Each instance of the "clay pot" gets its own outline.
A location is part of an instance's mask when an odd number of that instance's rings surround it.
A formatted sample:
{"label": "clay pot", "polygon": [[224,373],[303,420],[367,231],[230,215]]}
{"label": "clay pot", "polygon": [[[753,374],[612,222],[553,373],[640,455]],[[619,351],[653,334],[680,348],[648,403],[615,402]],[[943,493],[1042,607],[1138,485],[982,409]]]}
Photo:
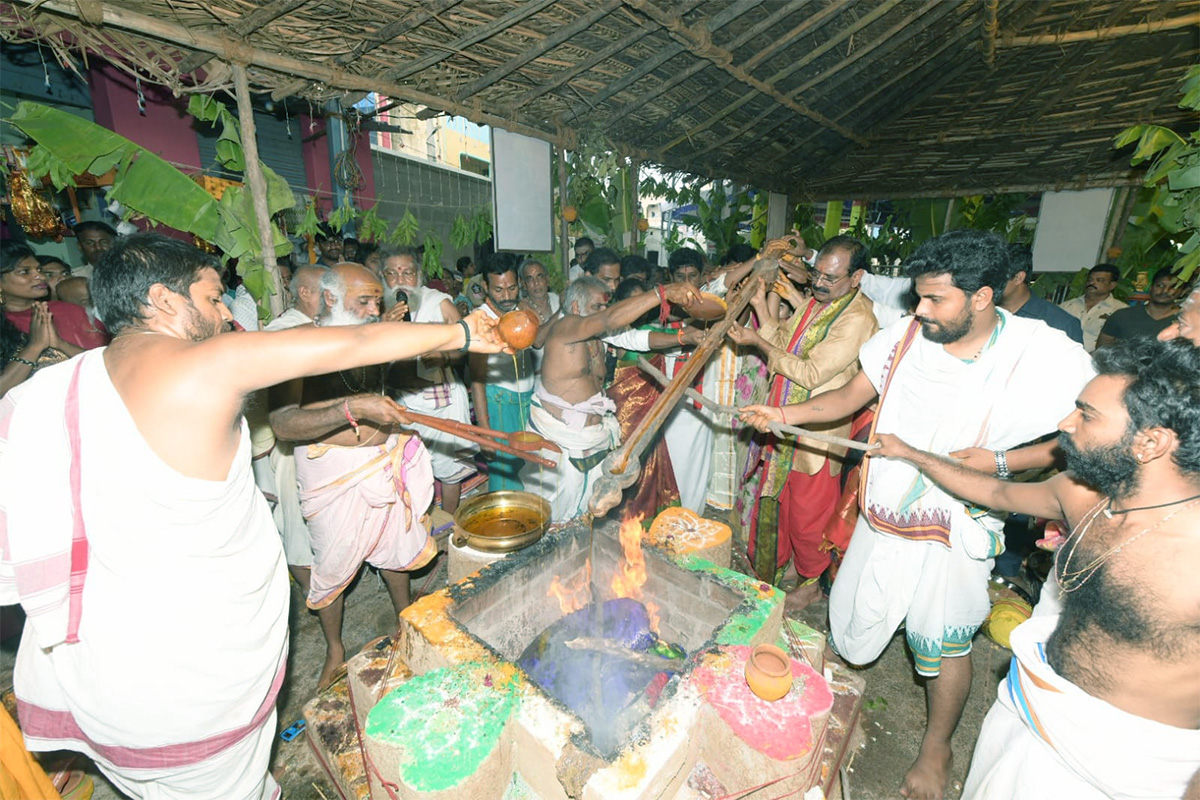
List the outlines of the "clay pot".
{"label": "clay pot", "polygon": [[649,221],[645,218],[640,218],[637,222],[637,230],[641,232],[646,232],[649,227]]}
{"label": "clay pot", "polygon": [[563,208],[562,213],[562,217],[568,222],[573,222],[577,219],[578,215],[576,208],[573,206],[568,205]]}
{"label": "clay pot", "polygon": [[753,649],[745,668],[745,677],[752,692],[765,701],[772,702],[784,697],[790,689],[793,681],[790,658],[787,653],[777,646],[769,644],[760,644]]}
{"label": "clay pot", "polygon": [[503,341],[515,350],[524,350],[533,344],[536,338],[540,324],[540,320],[534,312],[524,309],[516,309],[501,316],[498,322],[498,331]]}

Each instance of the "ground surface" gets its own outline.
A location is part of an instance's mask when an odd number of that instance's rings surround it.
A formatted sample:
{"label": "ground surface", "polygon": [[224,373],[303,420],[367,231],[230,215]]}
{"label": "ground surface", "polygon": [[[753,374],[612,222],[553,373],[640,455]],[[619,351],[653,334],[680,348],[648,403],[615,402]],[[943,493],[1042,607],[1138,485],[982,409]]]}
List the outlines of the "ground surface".
{"label": "ground surface", "polygon": [[[856,753],[848,775],[851,800],[890,800],[898,797],[899,781],[916,756],[924,723],[924,690],[916,681],[902,635],[898,634],[878,662],[862,671],[867,683],[865,695],[865,746]],[[280,699],[278,726],[280,732],[302,717],[304,704],[315,694],[316,678],[324,658],[324,644],[315,616],[307,611],[297,589],[293,584],[289,671]],[[946,797],[957,798],[982,721],[995,696],[996,686],[1008,666],[1009,652],[981,636],[976,637],[974,682],[965,715],[955,737],[954,785]],[[350,654],[375,638],[396,628],[390,601],[381,580],[373,573],[365,571],[348,595],[344,639]],[[272,765],[285,797],[294,800],[336,800],[338,793],[313,756],[304,734],[289,742],[277,741]],[[413,578],[414,591],[432,592],[445,585],[446,570],[444,553],[433,566]],[[0,687],[9,688],[16,640],[11,638],[0,647]],[[816,629],[826,630],[826,604],[822,601],[801,613],[798,618]],[[95,800],[107,800],[122,797],[97,774]]]}

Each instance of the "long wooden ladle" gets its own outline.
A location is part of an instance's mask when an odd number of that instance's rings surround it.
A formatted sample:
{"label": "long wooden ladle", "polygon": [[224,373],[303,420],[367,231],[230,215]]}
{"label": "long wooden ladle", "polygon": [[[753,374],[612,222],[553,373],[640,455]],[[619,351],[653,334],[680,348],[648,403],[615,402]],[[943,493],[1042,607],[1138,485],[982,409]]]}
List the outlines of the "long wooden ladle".
{"label": "long wooden ladle", "polygon": [[405,408],[403,412],[404,416],[412,421],[466,440],[474,442],[485,448],[503,452],[546,467],[556,468],[558,464],[533,453],[543,449],[561,454],[562,450],[554,443],[535,433],[527,431],[507,432],[498,431],[452,420],[417,413]]}

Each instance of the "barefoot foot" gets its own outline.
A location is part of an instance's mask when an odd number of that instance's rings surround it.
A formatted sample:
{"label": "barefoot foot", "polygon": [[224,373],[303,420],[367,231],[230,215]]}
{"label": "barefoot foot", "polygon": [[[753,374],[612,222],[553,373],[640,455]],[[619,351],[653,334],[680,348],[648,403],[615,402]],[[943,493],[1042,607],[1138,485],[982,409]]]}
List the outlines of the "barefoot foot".
{"label": "barefoot foot", "polygon": [[345,676],[346,670],[344,652],[336,654],[332,653],[328,654],[318,679],[317,688],[318,692],[322,691],[327,688],[338,680]]}
{"label": "barefoot foot", "polygon": [[949,774],[953,759],[950,748],[936,745],[923,744],[918,757],[904,778],[900,791],[901,795],[912,800],[942,800],[949,780]]}
{"label": "barefoot foot", "polygon": [[793,614],[801,611],[822,598],[823,594],[818,582],[814,582],[801,586],[786,594],[785,601],[785,613]]}

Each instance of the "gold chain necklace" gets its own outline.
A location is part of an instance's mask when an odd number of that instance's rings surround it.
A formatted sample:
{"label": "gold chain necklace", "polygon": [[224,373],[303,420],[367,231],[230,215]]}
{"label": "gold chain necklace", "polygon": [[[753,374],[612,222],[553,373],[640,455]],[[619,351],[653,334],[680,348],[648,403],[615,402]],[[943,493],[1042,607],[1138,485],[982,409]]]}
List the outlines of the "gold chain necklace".
{"label": "gold chain necklace", "polygon": [[1070,571],[1070,564],[1079,543],[1085,536],[1096,519],[1100,516],[1102,507],[1111,500],[1106,497],[1090,510],[1080,522],[1078,538],[1073,532],[1069,550],[1063,563],[1061,569],[1057,569],[1059,584],[1064,592],[1069,593],[1076,591],[1088,582],[1101,567],[1127,547],[1145,535],[1157,529],[1182,512],[1200,502],[1200,498],[1194,499],[1167,514],[1156,523],[1135,534],[1094,559],[1087,565],[1075,571]]}

